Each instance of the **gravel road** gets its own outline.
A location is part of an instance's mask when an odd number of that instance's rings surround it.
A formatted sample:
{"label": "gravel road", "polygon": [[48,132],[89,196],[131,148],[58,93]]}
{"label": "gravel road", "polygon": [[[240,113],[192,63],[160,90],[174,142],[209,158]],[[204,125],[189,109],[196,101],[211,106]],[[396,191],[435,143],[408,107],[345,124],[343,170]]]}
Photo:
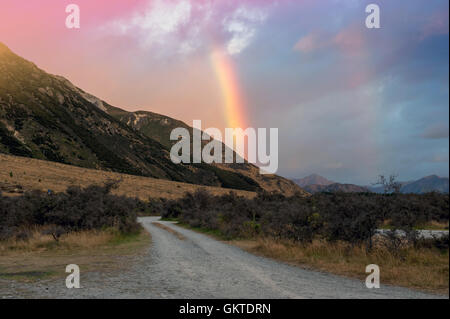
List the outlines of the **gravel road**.
{"label": "gravel road", "polygon": [[[443,298],[443,296],[437,296],[397,287],[381,285],[381,289],[368,289],[362,281],[342,277],[303,269],[253,255],[238,248],[215,240],[209,237],[177,226],[170,222],[158,221],[159,217],[147,217],[139,219],[152,236],[152,244],[148,252],[127,261],[131,265],[126,271],[106,274],[98,272],[84,274],[81,269],[81,289],[66,289],[64,279],[53,281],[43,281],[33,284],[16,283],[12,281],[0,280],[0,296],[4,298],[19,298],[23,297],[42,298],[237,298],[395,298]],[[170,232],[154,225],[155,220],[183,235],[185,239],[180,239]]]}

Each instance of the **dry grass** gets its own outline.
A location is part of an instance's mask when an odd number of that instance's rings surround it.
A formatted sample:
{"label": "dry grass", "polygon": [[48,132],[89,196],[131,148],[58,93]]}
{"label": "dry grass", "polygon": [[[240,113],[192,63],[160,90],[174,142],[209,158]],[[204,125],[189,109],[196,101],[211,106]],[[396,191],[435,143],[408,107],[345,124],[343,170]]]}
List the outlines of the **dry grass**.
{"label": "dry grass", "polygon": [[[434,220],[432,220],[422,225],[418,225],[417,229],[432,230],[449,230],[449,222],[442,222]],[[392,221],[390,220],[385,220],[381,226],[381,228],[386,229],[391,229],[392,227],[391,225]]]}
{"label": "dry grass", "polygon": [[82,271],[113,271],[124,267],[123,258],[127,258],[140,253],[149,245],[150,237],[145,231],[132,235],[122,235],[112,230],[96,231],[84,231],[63,235],[57,243],[50,235],[42,235],[42,229],[36,228],[32,230],[32,236],[27,240],[9,240],[0,242],[0,277],[9,278],[26,281],[32,281],[38,279],[59,277],[66,276],[65,267],[69,264],[78,264]]}
{"label": "dry grass", "polygon": [[447,222],[431,221],[426,224],[420,227],[421,229],[438,230],[449,230],[449,222]]}
{"label": "dry grass", "polygon": [[287,241],[277,241],[273,239],[261,238],[256,240],[235,240],[230,243],[250,252],[303,267],[316,269],[340,275],[362,279],[366,279],[365,267],[370,264],[376,264],[380,267],[381,283],[402,286],[442,294],[449,294],[449,257],[448,250],[444,253],[437,250],[423,248],[415,249],[411,247],[400,250],[398,256],[393,255],[390,251],[382,247],[377,247],[371,252],[367,252],[364,246],[352,247],[343,243],[332,243],[321,241],[316,241],[307,245],[302,245]]}
{"label": "dry grass", "polygon": [[307,269],[322,271],[363,280],[367,277],[365,269],[368,264],[377,264],[380,268],[381,284],[386,284],[406,287],[438,294],[449,295],[449,250],[443,251],[432,248],[415,248],[409,245],[405,245],[394,254],[383,245],[380,238],[374,240],[374,249],[368,253],[364,245],[358,246],[352,246],[346,243],[340,242],[333,243],[321,240],[315,240],[310,244],[304,245],[287,240],[276,240],[272,238],[265,238],[224,240],[220,232],[199,228],[195,228],[179,222],[178,226],[202,233],[240,248],[254,254],[284,262]]}
{"label": "dry grass", "polygon": [[184,236],[178,232],[167,226],[157,222],[152,222],[153,225],[170,233],[174,235],[179,239],[181,240],[185,240],[186,239],[185,236]]}
{"label": "dry grass", "polygon": [[[116,180],[122,180],[118,188],[113,193],[146,200],[150,197],[158,198],[162,197],[171,199],[181,197],[187,192],[193,192],[198,189],[202,188],[215,195],[227,194],[231,190],[218,187],[211,187],[144,177],[123,174],[91,169],[87,169],[69,165],[34,159],[0,154],[0,186],[4,185],[4,188],[14,188],[16,184],[22,186],[24,190],[40,190],[47,191],[49,188],[55,192],[62,192],[72,185],[84,187],[94,184],[101,184],[111,179]],[[238,190],[233,190],[238,194],[242,196],[253,197],[257,193]]]}
{"label": "dry grass", "polygon": [[112,241],[116,235],[111,231],[99,231],[93,230],[69,233],[61,237],[61,239],[57,242],[53,239],[51,235],[44,235],[44,227],[34,227],[30,232],[31,234],[29,239],[25,240],[18,240],[12,239],[4,241],[0,241],[0,256],[14,255],[18,253],[33,252],[39,252],[48,251],[56,249],[61,250],[88,249],[106,244]]}

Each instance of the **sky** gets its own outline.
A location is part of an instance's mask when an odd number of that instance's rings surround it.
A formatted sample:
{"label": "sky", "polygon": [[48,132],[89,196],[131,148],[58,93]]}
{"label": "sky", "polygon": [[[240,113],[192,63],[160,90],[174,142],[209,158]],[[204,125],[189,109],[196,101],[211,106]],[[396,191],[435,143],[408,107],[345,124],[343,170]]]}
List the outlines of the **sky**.
{"label": "sky", "polygon": [[[316,173],[335,181],[367,185],[376,180],[378,174],[397,174],[400,180],[412,180],[433,174],[449,177],[449,2],[445,0],[369,0],[281,0],[275,1],[239,0],[2,0],[0,4],[0,40],[17,54],[31,61],[49,73],[62,75],[81,88],[113,105],[130,111],[147,110],[171,116],[192,125],[193,120],[202,120],[202,127],[230,127],[279,128],[279,175],[297,178]],[[380,7],[380,29],[366,29],[366,5],[373,2]],[[68,29],[65,24],[68,14],[65,10],[68,4],[77,4],[80,9],[80,29]]]}

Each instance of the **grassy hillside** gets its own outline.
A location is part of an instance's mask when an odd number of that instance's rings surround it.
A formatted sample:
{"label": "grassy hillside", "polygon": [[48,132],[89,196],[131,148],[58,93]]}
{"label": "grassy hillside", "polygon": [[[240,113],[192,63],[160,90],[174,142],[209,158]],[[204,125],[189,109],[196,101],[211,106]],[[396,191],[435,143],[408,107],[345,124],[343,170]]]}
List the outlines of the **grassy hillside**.
{"label": "grassy hillside", "polygon": [[[60,192],[65,191],[67,187],[72,185],[84,187],[94,184],[101,184],[109,180],[121,180],[119,187],[114,193],[120,195],[135,197],[145,200],[150,197],[155,198],[178,198],[182,196],[188,191],[194,191],[198,189],[203,188],[214,194],[226,194],[231,190],[218,187],[211,187],[151,178],[98,170],[82,168],[74,166],[34,159],[0,154],[0,190],[5,194],[13,195],[28,190],[34,189],[47,191],[49,189],[55,192]],[[240,195],[254,197],[256,193],[238,190],[234,190]]]}
{"label": "grassy hillside", "polygon": [[0,153],[29,157],[75,165],[82,167],[100,169],[129,174],[197,184],[241,189],[253,191],[260,189],[258,183],[243,176],[236,172],[219,172],[211,167],[174,164],[170,159],[168,147],[149,136],[140,132],[126,123],[107,113],[106,103],[76,87],[67,80],[59,76],[50,75],[37,67],[32,63],[16,55],[0,43]]}
{"label": "grassy hillside", "polygon": [[[194,167],[214,174],[222,187],[236,188],[236,185],[247,185],[241,189],[251,190],[254,188],[261,188],[269,192],[280,192],[286,195],[302,194],[307,196],[307,193],[292,181],[277,175],[272,174],[268,175],[263,175],[259,173],[259,168],[252,164],[248,163],[244,163],[224,164],[216,163],[212,165],[201,164]],[[107,113],[150,138],[154,139],[170,149],[176,141],[170,141],[170,134],[173,129],[179,127],[186,128],[192,136],[193,128],[181,121],[162,115],[145,111],[129,112],[109,105],[105,102],[97,99],[96,104],[101,105],[105,109]],[[209,141],[202,141],[204,145]],[[227,147],[223,143],[223,150]]]}

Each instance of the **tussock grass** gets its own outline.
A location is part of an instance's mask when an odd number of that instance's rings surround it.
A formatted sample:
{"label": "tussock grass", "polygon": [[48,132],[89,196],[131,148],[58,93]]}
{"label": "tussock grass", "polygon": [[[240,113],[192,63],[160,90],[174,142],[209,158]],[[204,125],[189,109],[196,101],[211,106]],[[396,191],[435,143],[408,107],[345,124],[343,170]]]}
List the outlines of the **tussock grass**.
{"label": "tussock grass", "polygon": [[435,230],[449,230],[449,222],[441,222],[433,220],[426,223],[416,228],[422,229]]}
{"label": "tussock grass", "polygon": [[59,241],[55,241],[50,234],[43,234],[45,227],[33,227],[29,238],[25,240],[9,239],[8,240],[0,241],[0,256],[15,254],[19,252],[38,252],[56,250],[67,250],[90,249],[107,244],[112,241],[118,234],[112,229],[102,231],[98,230],[91,230],[76,232],[72,232],[62,236]]}
{"label": "tussock grass", "polygon": [[443,251],[437,249],[406,247],[402,248],[395,254],[381,245],[377,245],[370,253],[363,245],[354,246],[341,242],[330,242],[315,240],[311,243],[302,245],[288,240],[277,240],[269,238],[259,238],[254,240],[235,240],[228,242],[250,252],[306,268],[311,268],[340,275],[362,279],[366,279],[365,267],[370,264],[376,264],[380,267],[381,283],[402,286],[442,294],[449,294],[449,250]]}
{"label": "tussock grass", "polygon": [[[129,197],[137,197],[142,200],[148,200],[149,197],[154,198],[159,198],[161,197],[171,199],[182,197],[187,192],[193,192],[199,189],[207,189],[210,193],[219,195],[228,193],[231,189],[209,186],[205,186],[145,177],[124,174],[100,170],[90,169],[58,163],[29,158],[0,154],[0,186],[4,185],[7,188],[14,188],[16,184],[22,187],[21,191],[38,190],[46,191],[50,189],[56,193],[63,192],[70,186],[75,186],[86,187],[90,185],[95,185],[102,184],[110,180],[121,180],[119,187],[113,190],[113,194],[118,195],[123,195]],[[234,191],[242,196],[253,197],[257,194],[254,192],[239,190]],[[14,193],[3,192],[5,196],[19,196]],[[12,178],[9,172],[13,172]]]}

